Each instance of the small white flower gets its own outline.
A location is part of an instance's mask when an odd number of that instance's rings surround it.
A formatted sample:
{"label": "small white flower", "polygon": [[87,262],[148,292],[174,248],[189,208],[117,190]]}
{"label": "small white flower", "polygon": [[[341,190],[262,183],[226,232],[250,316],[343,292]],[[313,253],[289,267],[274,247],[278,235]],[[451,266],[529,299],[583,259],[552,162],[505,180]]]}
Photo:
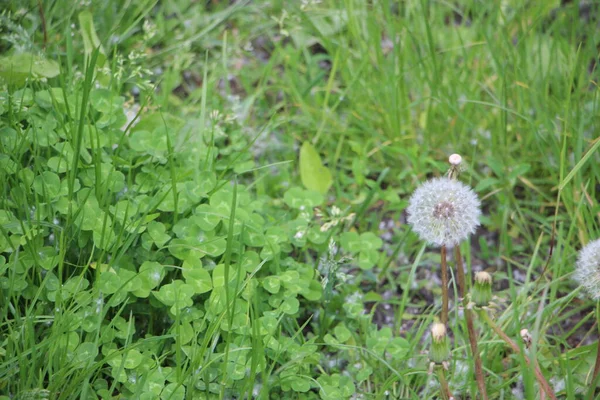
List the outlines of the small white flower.
{"label": "small white flower", "polygon": [[587,244],[579,253],[574,276],[578,283],[582,286],[589,296],[595,300],[600,299],[600,239],[599,239]]}
{"label": "small white flower", "polygon": [[340,216],[341,214],[341,209],[334,205],[331,210],[331,215],[334,217]]}
{"label": "small white flower", "polygon": [[408,222],[421,239],[437,246],[449,246],[456,245],[474,232],[479,224],[480,208],[480,202],[477,196],[470,187],[456,180],[444,177],[430,180],[421,185],[411,196],[407,210],[408,214]]}

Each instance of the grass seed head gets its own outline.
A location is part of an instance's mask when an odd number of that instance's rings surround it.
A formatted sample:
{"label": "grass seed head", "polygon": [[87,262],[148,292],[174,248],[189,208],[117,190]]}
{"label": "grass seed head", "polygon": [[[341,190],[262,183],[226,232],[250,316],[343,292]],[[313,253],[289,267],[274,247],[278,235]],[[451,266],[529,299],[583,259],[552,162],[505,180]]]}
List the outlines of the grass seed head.
{"label": "grass seed head", "polygon": [[574,277],[577,281],[584,289],[589,296],[595,300],[600,299],[600,239],[599,239],[587,244],[579,253]]}
{"label": "grass seed head", "polygon": [[409,201],[408,211],[408,222],[421,239],[437,246],[452,246],[459,243],[473,233],[479,224],[480,208],[480,202],[477,196],[470,187],[456,180],[443,177],[429,180],[416,189]]}

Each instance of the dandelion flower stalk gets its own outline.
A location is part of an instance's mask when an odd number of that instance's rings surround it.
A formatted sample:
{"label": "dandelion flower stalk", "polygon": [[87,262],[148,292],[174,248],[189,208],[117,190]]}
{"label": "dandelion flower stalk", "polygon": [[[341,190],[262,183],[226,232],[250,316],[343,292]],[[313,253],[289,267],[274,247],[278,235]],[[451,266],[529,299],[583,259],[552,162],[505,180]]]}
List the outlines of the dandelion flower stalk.
{"label": "dandelion flower stalk", "polygon": [[439,366],[436,366],[437,374],[439,382],[441,387],[442,399],[444,400],[448,400],[453,398],[453,397],[449,388],[448,382],[446,378],[446,371],[443,367]]}
{"label": "dandelion flower stalk", "polygon": [[[587,400],[593,400],[599,380],[600,374],[600,339],[598,340],[597,347],[597,351],[594,369],[593,373],[590,387],[588,393]],[[598,332],[600,338],[600,301],[598,300],[596,308],[596,312]]]}
{"label": "dandelion flower stalk", "polygon": [[475,366],[475,373],[477,383],[482,399],[486,400],[488,399],[481,358],[478,349],[477,337],[474,326],[472,312],[468,306],[468,299],[466,296],[466,281],[464,268],[460,249],[457,245],[454,250],[457,269],[458,291],[459,295],[462,299],[463,303],[465,320],[466,322],[469,342]]}
{"label": "dandelion flower stalk", "polygon": [[441,248],[441,270],[442,292],[442,303],[441,322],[446,326],[448,321],[449,305],[449,290],[448,288],[449,284],[447,262],[447,249],[444,244]]}

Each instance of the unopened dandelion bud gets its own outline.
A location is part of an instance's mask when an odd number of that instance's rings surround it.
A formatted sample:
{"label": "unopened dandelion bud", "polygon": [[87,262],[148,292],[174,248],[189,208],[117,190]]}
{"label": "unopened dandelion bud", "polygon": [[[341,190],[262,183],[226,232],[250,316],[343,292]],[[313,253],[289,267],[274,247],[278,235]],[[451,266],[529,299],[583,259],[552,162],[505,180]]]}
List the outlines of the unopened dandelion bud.
{"label": "unopened dandelion bud", "polygon": [[424,240],[437,246],[452,246],[459,243],[473,233],[479,224],[480,208],[480,202],[477,196],[470,187],[456,180],[443,177],[429,180],[416,189],[409,201],[409,205],[407,209],[409,223],[414,231]]}
{"label": "unopened dandelion bud", "polygon": [[438,364],[442,364],[450,359],[450,347],[448,339],[445,325],[441,323],[434,323],[431,328],[431,335],[432,341],[430,350],[429,355],[430,360],[434,363]]}
{"label": "unopened dandelion bud", "polygon": [[471,300],[475,305],[480,307],[484,307],[488,306],[492,298],[492,276],[488,273],[484,271],[481,271],[476,273],[474,278],[475,282],[472,289],[471,296]]}
{"label": "unopened dandelion bud", "polygon": [[596,300],[600,299],[600,239],[599,239],[587,244],[579,253],[574,277],[592,299]]}
{"label": "unopened dandelion bud", "polygon": [[451,166],[447,174],[450,179],[457,179],[461,171],[461,169],[462,157],[458,154],[451,154],[448,160]]}
{"label": "unopened dandelion bud", "polygon": [[458,154],[452,154],[449,158],[449,163],[454,166],[456,166],[460,165],[462,161],[462,157]]}

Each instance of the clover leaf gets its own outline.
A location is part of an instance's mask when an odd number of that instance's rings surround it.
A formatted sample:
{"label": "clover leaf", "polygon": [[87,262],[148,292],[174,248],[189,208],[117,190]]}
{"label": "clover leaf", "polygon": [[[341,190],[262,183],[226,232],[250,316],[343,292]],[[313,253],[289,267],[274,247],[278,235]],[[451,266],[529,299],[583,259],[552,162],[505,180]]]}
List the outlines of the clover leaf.
{"label": "clover leaf", "polygon": [[83,342],[76,348],[75,353],[75,361],[82,364],[91,362],[95,359],[98,354],[98,348],[96,344],[91,342]]}
{"label": "clover leaf", "polygon": [[393,359],[400,359],[405,357],[408,353],[410,349],[410,345],[408,341],[401,337],[394,337],[389,343],[385,351],[390,354]]}
{"label": "clover leaf", "polygon": [[39,80],[45,78],[51,78],[57,76],[60,72],[60,66],[56,61],[43,58],[43,57],[29,53],[17,53],[0,58],[0,81],[8,84],[23,85],[28,79]]}
{"label": "clover leaf", "polygon": [[354,394],[356,389],[351,377],[345,375],[333,374],[329,376],[325,374],[320,376],[317,380],[321,386],[320,391],[321,398],[325,400],[341,399],[350,397]]}
{"label": "clover leaf", "polygon": [[166,132],[162,129],[147,130],[137,130],[131,133],[129,137],[129,143],[132,149],[143,154],[160,157],[166,153],[168,149]]}
{"label": "clover leaf", "polygon": [[202,204],[195,208],[194,222],[204,231],[210,231],[216,228],[216,227],[223,218],[224,217],[219,210],[215,207],[208,204]]}
{"label": "clover leaf", "polygon": [[254,251],[248,250],[250,251],[243,252],[245,253],[241,256],[241,260],[240,264],[243,269],[248,272],[252,272],[258,267],[260,263],[260,259],[258,254]]}
{"label": "clover leaf", "polygon": [[39,249],[37,253],[39,265],[46,270],[50,270],[54,268],[58,264],[59,260],[59,256],[57,250],[53,247],[46,246]]}
{"label": "clover leaf", "polygon": [[121,281],[115,270],[111,269],[112,270],[106,271],[101,273],[98,282],[98,289],[105,294],[113,294],[117,292],[121,286]]}
{"label": "clover leaf", "polygon": [[371,268],[378,262],[380,255],[378,250],[380,249],[383,244],[382,240],[372,232],[367,232],[360,235],[356,232],[344,232],[340,237],[340,243],[345,250],[352,254],[359,253],[358,262],[359,268],[366,270]]}
{"label": "clover leaf", "polygon": [[[225,264],[218,264],[214,269],[212,273],[212,281],[214,287],[221,287],[225,285]],[[237,267],[233,266],[229,266],[229,283],[235,283],[237,278],[238,273],[237,271]]]}
{"label": "clover leaf", "polygon": [[166,233],[165,225],[159,222],[153,221],[148,224],[147,229],[148,234],[156,245],[159,248],[163,247],[172,237]]}
{"label": "clover leaf", "polygon": [[50,171],[46,171],[39,175],[34,178],[33,186],[34,190],[37,194],[46,198],[55,198],[59,195],[61,186],[60,183],[60,179],[58,175]]}
{"label": "clover leaf", "polygon": [[162,400],[184,400],[186,392],[185,387],[176,383],[170,383],[166,385],[161,393],[160,398]]}
{"label": "clover leaf", "polygon": [[387,327],[380,330],[376,330],[372,332],[367,339],[366,342],[367,347],[379,356],[383,356],[384,353],[388,345],[392,339],[392,333],[390,328]]}
{"label": "clover leaf", "polygon": [[265,278],[262,282],[262,286],[269,292],[273,294],[275,294],[279,292],[280,288],[280,281],[279,277],[275,276],[270,276]]}
{"label": "clover leaf", "polygon": [[186,283],[193,287],[196,294],[199,294],[207,292],[211,290],[213,286],[212,280],[210,275],[208,271],[202,267],[202,263],[200,259],[191,258],[191,259],[184,261],[182,269],[183,273]]}
{"label": "clover leaf", "polygon": [[297,209],[301,211],[310,210],[315,207],[323,203],[324,199],[323,195],[317,191],[311,190],[305,190],[298,187],[294,187],[285,192],[284,197],[284,201],[289,207]]}
{"label": "clover leaf", "polygon": [[179,310],[193,305],[192,296],[194,295],[195,291],[193,286],[185,283],[180,280],[174,280],[173,282],[162,286],[159,290],[152,292],[157,299],[166,306],[171,306],[171,311],[174,315]]}
{"label": "clover leaf", "polygon": [[299,309],[299,302],[296,297],[289,296],[284,299],[279,308],[283,313],[290,315],[297,313]]}

